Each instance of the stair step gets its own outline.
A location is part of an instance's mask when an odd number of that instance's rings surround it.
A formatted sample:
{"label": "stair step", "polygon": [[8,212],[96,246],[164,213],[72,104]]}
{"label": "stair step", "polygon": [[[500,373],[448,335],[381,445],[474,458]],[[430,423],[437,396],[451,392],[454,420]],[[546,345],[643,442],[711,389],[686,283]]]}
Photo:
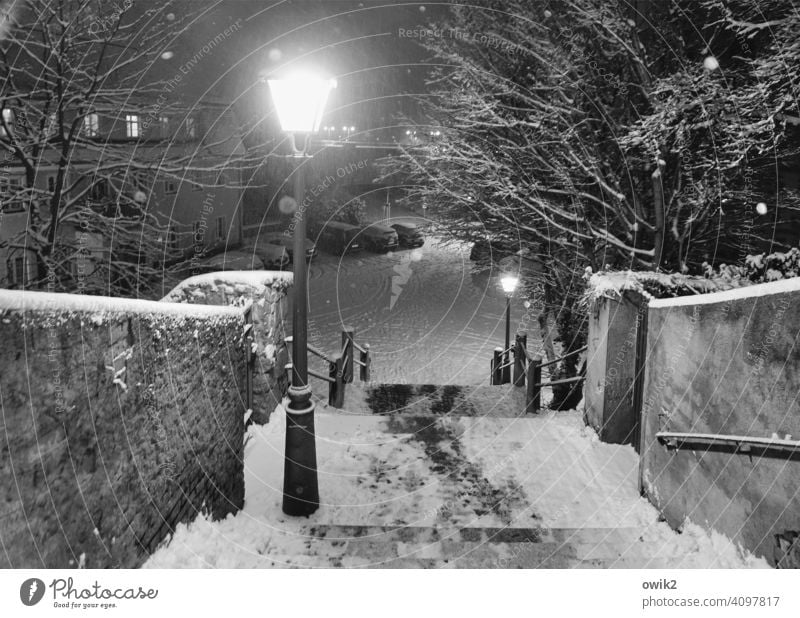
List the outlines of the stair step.
{"label": "stair step", "polygon": [[344,412],[359,414],[389,415],[398,414],[446,416],[492,416],[516,418],[524,415],[525,396],[524,389],[509,385],[495,386],[436,385],[430,384],[371,384],[365,385],[349,385],[346,392]]}
{"label": "stair step", "polygon": [[400,568],[404,565],[421,567],[423,561],[433,561],[436,565],[460,568],[572,568],[586,562],[596,566],[619,564],[621,568],[642,566],[648,562],[644,543],[638,541],[643,531],[638,528],[608,529],[604,528],[556,529],[534,528],[447,528],[404,526],[361,526],[323,525],[310,528],[309,548],[318,547],[321,542],[333,549],[337,560],[345,557],[369,559],[370,566]]}
{"label": "stair step", "polygon": [[424,527],[320,525],[311,528],[301,542],[305,549],[302,555],[286,556],[268,554],[264,556],[269,566],[394,568],[668,568],[666,559],[652,559],[645,555],[646,544],[638,541],[642,530],[635,528],[612,529],[598,528],[567,529],[513,528],[446,528]]}

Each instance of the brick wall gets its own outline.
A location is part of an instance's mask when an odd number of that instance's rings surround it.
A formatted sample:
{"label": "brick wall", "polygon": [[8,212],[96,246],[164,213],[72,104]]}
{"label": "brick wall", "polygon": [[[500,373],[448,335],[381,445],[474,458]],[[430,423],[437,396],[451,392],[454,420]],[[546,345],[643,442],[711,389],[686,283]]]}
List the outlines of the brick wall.
{"label": "brick wall", "polygon": [[775,534],[800,531],[800,458],[776,452],[768,456],[725,448],[700,447],[695,450],[668,450],[655,439],[658,431],[704,433],[769,438],[775,435],[800,440],[800,341],[800,278],[714,294],[650,301],[642,416],[642,486],[647,496],[664,514],[671,525],[679,528],[686,517],[695,523],[720,532],[756,554],[774,561]]}
{"label": "brick wall", "polygon": [[287,293],[292,281],[291,273],[267,271],[230,271],[199,275],[185,280],[164,297],[161,302],[242,306],[252,301],[251,318],[253,325],[255,344],[253,362],[253,406],[252,421],[261,424],[266,423],[269,417],[285,395],[288,385],[288,375],[285,368],[288,361],[288,352],[285,342],[286,332],[285,323],[287,307]]}
{"label": "brick wall", "polygon": [[247,363],[242,334],[244,321],[241,310],[224,307],[189,307],[153,302],[3,290],[0,294],[0,426],[0,568],[137,567],[179,522],[187,522],[203,511],[218,519],[241,508],[244,500],[243,457],[244,387]]}

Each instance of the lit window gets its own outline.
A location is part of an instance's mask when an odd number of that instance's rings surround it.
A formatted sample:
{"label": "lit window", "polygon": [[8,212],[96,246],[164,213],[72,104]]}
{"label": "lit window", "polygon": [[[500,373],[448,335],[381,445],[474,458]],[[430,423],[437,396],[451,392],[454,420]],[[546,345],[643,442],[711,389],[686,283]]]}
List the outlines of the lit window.
{"label": "lit window", "polygon": [[177,187],[176,182],[172,179],[166,179],[164,182],[164,192],[168,194],[173,194],[177,192]]}
{"label": "lit window", "polygon": [[89,113],[84,118],[84,132],[87,137],[97,137],[99,134],[99,117],[97,113]]}
{"label": "lit window", "polygon": [[24,178],[17,176],[0,175],[0,196],[2,196],[2,210],[5,212],[18,212],[23,210],[24,206],[23,202],[17,194],[24,187]]}
{"label": "lit window", "polygon": [[221,216],[216,218],[216,236],[217,240],[222,240],[225,236],[225,217]]}
{"label": "lit window", "polygon": [[[14,122],[14,113],[11,109],[5,108],[2,111],[2,117],[3,123],[9,127],[9,128],[13,126]],[[3,124],[0,124],[0,137],[6,137],[8,134]]]}
{"label": "lit window", "polygon": [[169,134],[169,118],[166,116],[162,116],[159,118],[159,122],[161,134],[162,137],[167,137]]}
{"label": "lit window", "polygon": [[136,138],[140,136],[140,131],[139,116],[135,114],[126,114],[126,137],[131,138]]}
{"label": "lit window", "polygon": [[186,117],[186,134],[189,139],[195,139],[197,132],[197,126],[194,118],[190,117]]}

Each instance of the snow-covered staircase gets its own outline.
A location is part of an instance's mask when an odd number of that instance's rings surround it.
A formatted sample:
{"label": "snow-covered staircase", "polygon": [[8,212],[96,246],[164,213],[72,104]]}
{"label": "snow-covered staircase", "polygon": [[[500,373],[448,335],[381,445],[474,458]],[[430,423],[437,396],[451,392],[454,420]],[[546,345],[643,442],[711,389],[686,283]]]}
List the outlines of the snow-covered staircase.
{"label": "snow-covered staircase", "polygon": [[243,511],[219,523],[200,518],[188,526],[181,526],[168,546],[162,547],[146,564],[150,567],[276,567],[597,568],[742,567],[743,559],[726,540],[712,538],[695,526],[678,535],[658,519],[658,512],[637,493],[637,455],[630,447],[600,443],[577,411],[523,416],[524,394],[511,386],[349,385],[347,392],[346,411],[333,409],[318,400],[316,427],[321,508],[309,518],[291,518],[281,512],[285,415],[280,409],[265,426],[251,426],[245,451],[246,501]]}

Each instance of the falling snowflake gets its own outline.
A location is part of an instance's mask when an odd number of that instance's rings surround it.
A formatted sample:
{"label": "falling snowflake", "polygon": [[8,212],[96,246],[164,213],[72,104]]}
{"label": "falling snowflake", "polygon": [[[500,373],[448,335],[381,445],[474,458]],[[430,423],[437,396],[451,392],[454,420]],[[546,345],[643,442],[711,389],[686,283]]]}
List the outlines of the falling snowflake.
{"label": "falling snowflake", "polygon": [[164,60],[169,60],[174,57],[174,52],[170,51],[166,51],[161,54],[161,58]]}
{"label": "falling snowflake", "polygon": [[289,214],[294,213],[297,209],[297,205],[296,201],[293,197],[289,196],[283,196],[278,203],[278,207],[281,213],[285,214]]}
{"label": "falling snowflake", "polygon": [[268,57],[271,62],[277,62],[281,60],[282,56],[282,51],[277,48],[271,48],[268,53]]}
{"label": "falling snowflake", "polygon": [[719,68],[719,64],[717,60],[714,56],[708,56],[704,59],[703,64],[704,68],[709,71],[713,71]]}
{"label": "falling snowflake", "polygon": [[767,212],[767,207],[766,203],[762,202],[759,202],[756,206],[756,212],[760,215],[765,215]]}

